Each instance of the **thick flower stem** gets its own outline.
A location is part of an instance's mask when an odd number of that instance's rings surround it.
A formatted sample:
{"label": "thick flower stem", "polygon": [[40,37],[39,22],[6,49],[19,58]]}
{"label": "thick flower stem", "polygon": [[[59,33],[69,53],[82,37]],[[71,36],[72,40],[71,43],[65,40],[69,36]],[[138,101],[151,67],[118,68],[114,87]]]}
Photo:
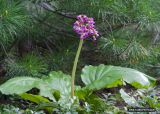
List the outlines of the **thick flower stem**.
{"label": "thick flower stem", "polygon": [[76,55],[74,62],[74,63],[72,71],[71,84],[71,96],[73,99],[75,87],[75,77],[77,65],[79,57],[83,43],[83,42],[82,38],[79,43],[79,45]]}

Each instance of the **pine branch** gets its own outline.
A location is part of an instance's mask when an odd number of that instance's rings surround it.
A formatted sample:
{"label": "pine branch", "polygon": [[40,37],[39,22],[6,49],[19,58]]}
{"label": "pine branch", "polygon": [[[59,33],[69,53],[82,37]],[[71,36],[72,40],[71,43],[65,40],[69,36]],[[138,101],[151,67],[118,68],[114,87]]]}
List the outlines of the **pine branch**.
{"label": "pine branch", "polygon": [[[127,50],[128,50],[130,46],[135,39],[133,36],[132,38],[124,50],[119,54],[117,55],[120,56]],[[140,25],[139,23],[135,29],[137,31],[140,26]]]}
{"label": "pine branch", "polygon": [[[38,6],[40,6],[48,11],[49,11],[58,15],[71,19],[76,19],[76,15],[75,17],[76,13],[71,12],[73,13],[68,13],[67,11],[67,13],[59,11],[55,6],[53,6],[49,5],[49,3],[43,2],[38,4],[40,5]],[[71,16],[71,14],[72,14],[72,15]]]}

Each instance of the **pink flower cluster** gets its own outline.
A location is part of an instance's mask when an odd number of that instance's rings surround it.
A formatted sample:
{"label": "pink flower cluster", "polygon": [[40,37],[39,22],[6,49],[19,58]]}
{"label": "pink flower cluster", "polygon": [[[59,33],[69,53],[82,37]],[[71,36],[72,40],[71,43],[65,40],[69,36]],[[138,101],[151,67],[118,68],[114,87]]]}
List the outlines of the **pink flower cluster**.
{"label": "pink flower cluster", "polygon": [[96,40],[96,39],[99,35],[97,30],[95,28],[95,24],[94,26],[95,23],[93,18],[90,18],[85,15],[79,15],[78,17],[77,15],[77,20],[74,24],[73,28],[76,33],[80,35],[80,39],[84,39],[89,37],[93,37],[94,40]]}

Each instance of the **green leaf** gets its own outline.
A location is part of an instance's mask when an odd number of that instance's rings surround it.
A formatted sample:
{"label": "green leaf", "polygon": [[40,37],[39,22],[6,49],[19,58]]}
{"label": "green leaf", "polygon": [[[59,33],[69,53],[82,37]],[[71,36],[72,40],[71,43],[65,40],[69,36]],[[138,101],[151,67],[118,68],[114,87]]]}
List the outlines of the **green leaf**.
{"label": "green leaf", "polygon": [[34,95],[26,93],[24,93],[20,95],[21,97],[22,98],[33,102],[38,104],[43,102],[46,103],[51,103],[49,100],[39,95]]}
{"label": "green leaf", "polygon": [[92,90],[106,88],[116,87],[120,85],[123,85],[125,81],[126,82],[137,88],[146,88],[152,85],[148,78],[148,77],[150,77],[145,74],[136,70],[130,68],[126,68],[115,66],[110,66],[112,65],[107,66],[102,64],[98,66],[92,66],[90,65],[83,68],[81,77],[83,82],[85,83],[86,87],[87,88]]}
{"label": "green leaf", "polygon": [[[101,65],[96,67],[92,66],[86,66],[82,71],[82,76],[81,74],[82,81],[88,86],[86,86],[87,88],[92,90],[93,89],[98,89],[96,90],[107,87],[109,88],[110,87],[115,87],[119,85],[122,85],[121,76],[117,74],[115,73],[117,72],[113,72],[112,76],[111,74],[109,74],[111,68],[112,70],[112,66],[107,66]],[[115,76],[116,75],[118,76]]]}
{"label": "green leaf", "polygon": [[47,97],[54,101],[55,101],[55,100],[52,94],[53,93],[53,89],[49,87],[47,83],[46,83],[42,80],[38,78],[26,77],[16,77],[14,78],[13,78],[9,80],[0,86],[0,91],[4,94],[8,95],[11,94],[11,95],[14,94],[22,94],[32,89],[33,88],[38,88],[40,91],[40,95],[45,96],[43,97]]}
{"label": "green leaf", "polygon": [[139,107],[139,105],[135,99],[135,98],[130,96],[122,89],[120,89],[120,92],[121,96],[126,103],[130,106],[137,107]]}
{"label": "green leaf", "polygon": [[[48,77],[43,78],[43,79],[28,77],[19,77],[13,78],[9,80],[5,83],[0,86],[0,91],[4,94],[18,94],[18,95],[26,92],[32,89],[33,88],[38,88],[40,91],[39,95],[40,94],[42,96],[47,97],[54,101],[56,101],[54,97],[54,93],[58,91],[60,92],[60,97],[63,98],[70,97],[71,89],[71,77],[68,75],[66,75],[61,72],[51,72]],[[60,99],[56,96],[57,100]],[[56,95],[58,95],[57,93]]]}
{"label": "green leaf", "polygon": [[52,100],[55,101],[56,101],[53,95],[53,94],[55,90],[52,89],[48,84],[43,81],[42,80],[39,84],[38,86],[37,84],[37,88],[40,89],[40,93],[38,93],[42,96],[47,97]]}
{"label": "green leaf", "polygon": [[41,80],[37,78],[27,77],[15,77],[17,78],[13,78],[9,80],[5,83],[0,86],[0,90],[2,93],[7,95],[12,94],[21,94],[26,92],[37,86]]}
{"label": "green leaf", "polygon": [[54,107],[55,109],[57,106],[57,104],[49,101],[48,99],[43,97],[39,95],[34,95],[26,93],[22,93],[24,94],[18,95],[22,98],[28,100],[37,104],[38,104],[38,109],[44,109],[50,112],[51,113]]}
{"label": "green leaf", "polygon": [[61,97],[63,97],[70,96],[71,90],[71,76],[64,74],[60,71],[58,72],[52,71],[54,72],[51,72],[47,78],[43,79],[49,86],[51,88],[55,90],[58,90],[60,93]]}

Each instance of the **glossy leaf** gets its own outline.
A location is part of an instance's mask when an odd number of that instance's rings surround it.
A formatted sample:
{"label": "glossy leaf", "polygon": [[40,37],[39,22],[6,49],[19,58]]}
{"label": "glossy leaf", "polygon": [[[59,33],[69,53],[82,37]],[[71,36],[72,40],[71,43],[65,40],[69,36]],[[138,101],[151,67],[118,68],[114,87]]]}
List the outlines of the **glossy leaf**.
{"label": "glossy leaf", "polygon": [[38,78],[26,77],[15,77],[17,78],[13,78],[9,80],[0,86],[0,91],[4,94],[8,95],[11,94],[11,95],[14,94],[22,94],[32,89],[33,88],[38,88],[40,91],[40,95],[45,96],[43,97],[47,97],[54,101],[55,101],[55,100],[52,94],[53,91],[52,88],[51,88],[42,80]]}
{"label": "glossy leaf", "polygon": [[[92,90],[97,89],[107,88],[116,87],[120,85],[123,85],[125,81],[126,82],[137,88],[146,88],[152,85],[148,78],[148,77],[150,77],[145,74],[136,70],[130,68],[126,68],[115,66],[110,66],[112,65],[107,66],[102,64],[98,66],[91,66],[91,65],[84,67],[83,71],[82,69],[82,73],[81,77],[83,82],[85,83],[86,87],[87,88]],[[150,80],[155,81],[154,78],[150,78]]]}
{"label": "glossy leaf", "polygon": [[71,90],[71,77],[68,75],[64,74],[61,72],[60,71],[58,72],[52,71],[54,72],[52,72],[48,75],[50,76],[44,79],[44,80],[49,86],[51,88],[55,90],[58,90],[60,92],[61,96],[62,97],[66,96],[70,96]]}
{"label": "glossy leaf", "polygon": [[41,80],[37,78],[27,77],[15,77],[17,78],[13,78],[9,80],[0,86],[0,90],[2,93],[7,95],[12,94],[21,94],[26,92],[30,90],[35,87],[37,87],[37,86]]}
{"label": "glossy leaf", "polygon": [[71,87],[71,83],[70,81],[71,79],[69,75],[66,75],[61,72],[51,72],[48,77],[43,78],[43,79],[28,77],[19,77],[13,78],[9,80],[5,83],[0,86],[0,91],[4,94],[22,94],[32,89],[33,88],[38,88],[40,91],[39,95],[52,99],[50,100],[56,101],[54,97],[54,93],[58,91],[60,92],[60,97],[69,97],[70,95]]}

